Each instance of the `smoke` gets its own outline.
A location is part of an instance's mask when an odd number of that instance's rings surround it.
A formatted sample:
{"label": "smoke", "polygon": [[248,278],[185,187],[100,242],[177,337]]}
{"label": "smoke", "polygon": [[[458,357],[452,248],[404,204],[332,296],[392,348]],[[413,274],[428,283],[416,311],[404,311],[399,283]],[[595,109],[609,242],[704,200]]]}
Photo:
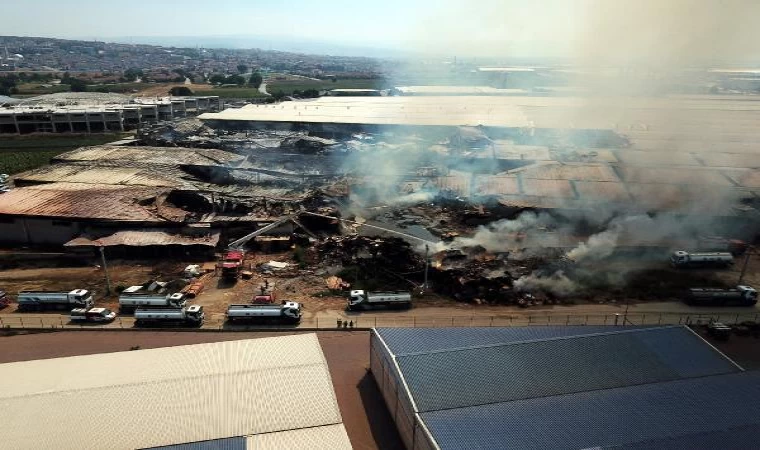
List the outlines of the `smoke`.
{"label": "smoke", "polygon": [[[440,242],[431,249],[435,252],[479,246],[490,252],[495,253],[524,251],[528,240],[531,234],[540,233],[545,237],[544,231],[549,227],[556,226],[556,220],[546,213],[523,212],[513,220],[504,219],[485,225],[479,226],[473,235],[468,237],[458,237],[449,243]],[[544,246],[550,246],[551,242],[544,241]],[[424,245],[421,250],[424,251]]]}
{"label": "smoke", "polygon": [[559,297],[566,297],[577,293],[580,289],[576,282],[567,277],[561,270],[560,270],[548,276],[541,276],[535,273],[521,277],[514,282],[514,289],[519,292],[544,291]]}

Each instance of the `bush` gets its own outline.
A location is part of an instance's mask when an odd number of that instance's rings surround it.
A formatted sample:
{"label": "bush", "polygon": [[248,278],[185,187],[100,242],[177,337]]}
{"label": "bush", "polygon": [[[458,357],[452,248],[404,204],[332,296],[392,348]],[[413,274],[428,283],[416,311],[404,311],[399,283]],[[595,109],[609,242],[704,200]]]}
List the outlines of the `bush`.
{"label": "bush", "polygon": [[169,94],[172,96],[190,96],[194,95],[194,92],[189,88],[185,86],[178,86],[170,89]]}

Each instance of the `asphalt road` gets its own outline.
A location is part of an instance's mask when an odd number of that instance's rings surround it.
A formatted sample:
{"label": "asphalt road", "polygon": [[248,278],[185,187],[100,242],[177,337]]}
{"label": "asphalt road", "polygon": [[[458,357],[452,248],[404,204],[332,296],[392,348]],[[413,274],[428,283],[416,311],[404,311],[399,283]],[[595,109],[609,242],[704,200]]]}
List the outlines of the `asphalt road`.
{"label": "asphalt road", "polygon": [[[760,319],[760,307],[699,308],[676,302],[655,302],[631,305],[626,309],[625,305],[595,304],[568,306],[553,306],[526,308],[489,306],[419,307],[406,310],[381,310],[357,312],[337,311],[324,311],[316,313],[305,311],[301,324],[297,326],[259,323],[226,325],[223,314],[207,314],[203,329],[243,330],[254,328],[294,329],[303,328],[336,329],[339,319],[342,327],[346,321],[355,327],[367,328],[374,327],[419,327],[561,325],[649,325],[706,322],[712,319],[730,324],[743,321]],[[110,324],[82,324],[69,322],[67,314],[53,313],[20,313],[0,314],[0,328],[134,328],[134,319],[130,316],[120,316]]]}

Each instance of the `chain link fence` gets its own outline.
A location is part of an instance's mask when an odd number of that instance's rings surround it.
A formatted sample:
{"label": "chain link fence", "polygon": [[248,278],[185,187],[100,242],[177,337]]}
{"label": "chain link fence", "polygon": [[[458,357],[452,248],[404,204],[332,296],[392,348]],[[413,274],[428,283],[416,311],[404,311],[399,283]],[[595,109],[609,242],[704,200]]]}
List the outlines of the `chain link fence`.
{"label": "chain link fence", "polygon": [[[689,325],[706,324],[712,321],[733,325],[745,322],[758,322],[760,313],[728,313],[712,312],[699,314],[689,313],[581,314],[540,314],[444,316],[359,315],[347,318],[339,317],[305,318],[297,325],[259,323],[227,322],[222,314],[209,316],[201,329],[205,330],[250,331],[313,329],[324,330],[349,329],[366,329],[378,327],[482,327],[594,325],[633,326],[674,325],[684,324]],[[67,316],[54,314],[40,315],[15,314],[0,316],[0,328],[7,329],[144,329],[169,328],[169,326],[135,327],[135,320],[129,316],[119,317],[111,323],[103,324],[70,322]],[[179,329],[189,329],[179,325],[170,328]]]}

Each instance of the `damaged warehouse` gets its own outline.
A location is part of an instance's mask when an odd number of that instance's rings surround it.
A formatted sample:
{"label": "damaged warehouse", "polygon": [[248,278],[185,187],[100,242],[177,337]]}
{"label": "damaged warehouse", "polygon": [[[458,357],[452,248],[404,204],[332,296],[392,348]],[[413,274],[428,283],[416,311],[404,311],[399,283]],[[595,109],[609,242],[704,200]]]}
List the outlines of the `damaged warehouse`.
{"label": "damaged warehouse", "polygon": [[[270,105],[254,105],[148,127],[137,137],[144,146],[100,146],[79,149],[56,157],[51,165],[13,176],[14,189],[0,197],[1,232],[9,244],[91,247],[104,239],[116,247],[156,247],[169,246],[203,255],[262,229],[266,231],[240,244],[266,251],[296,251],[301,268],[340,277],[368,288],[414,290],[427,287],[443,296],[473,303],[513,303],[518,305],[569,303],[578,298],[611,298],[625,290],[648,297],[656,290],[641,283],[662,276],[669,280],[655,297],[664,298],[695,280],[670,274],[664,264],[673,250],[724,250],[731,239],[753,243],[760,218],[757,201],[757,156],[747,150],[751,137],[741,127],[760,113],[754,109],[738,110],[730,101],[712,102],[708,99],[630,100],[622,109],[611,103],[600,106],[611,114],[590,113],[578,99],[522,96],[412,97],[329,97]],[[699,136],[693,124],[717,120],[734,136],[730,142],[713,135]],[[678,109],[681,120],[663,124],[658,110]],[[686,129],[694,134],[672,152],[673,139],[664,135],[666,125],[670,136],[682,136]]]}

